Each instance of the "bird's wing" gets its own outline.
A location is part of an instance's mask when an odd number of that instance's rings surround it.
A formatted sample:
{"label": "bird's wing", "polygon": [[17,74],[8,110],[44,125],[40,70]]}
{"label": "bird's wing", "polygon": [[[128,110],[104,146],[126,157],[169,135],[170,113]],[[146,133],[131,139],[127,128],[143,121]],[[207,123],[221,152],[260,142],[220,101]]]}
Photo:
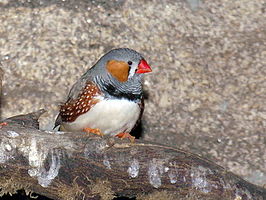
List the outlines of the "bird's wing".
{"label": "bird's wing", "polygon": [[[76,99],[82,91],[82,90],[86,85],[86,81],[90,78],[89,77],[85,77],[85,73],[72,87],[69,92],[66,103],[59,106],[61,106],[61,107],[67,103],[72,101]],[[61,115],[61,108],[60,110],[57,117],[55,121],[55,124],[54,129],[55,129],[60,125],[61,125],[63,121]],[[85,79],[87,78],[87,80]]]}
{"label": "bird's wing", "polygon": [[85,85],[81,90],[78,86],[79,92],[75,91],[74,92],[72,87],[72,96],[70,97],[69,98],[67,102],[62,105],[61,104],[59,115],[56,121],[56,125],[59,125],[63,123],[61,122],[73,122],[79,116],[89,111],[95,104],[99,102],[99,98],[96,98],[101,95],[102,95],[100,90],[94,82],[90,81],[87,81]]}
{"label": "bird's wing", "polygon": [[83,90],[86,86],[88,82],[93,82],[92,78],[90,75],[89,77],[87,73],[83,74],[81,78],[73,85],[69,92],[67,102],[68,102],[77,98],[81,94]]}

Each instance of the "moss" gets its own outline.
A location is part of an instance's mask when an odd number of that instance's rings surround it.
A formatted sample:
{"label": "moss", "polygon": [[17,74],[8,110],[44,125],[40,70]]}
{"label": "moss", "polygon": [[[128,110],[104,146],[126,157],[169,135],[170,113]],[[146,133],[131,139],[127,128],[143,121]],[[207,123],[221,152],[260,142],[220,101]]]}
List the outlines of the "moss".
{"label": "moss", "polygon": [[24,189],[28,193],[30,193],[29,186],[30,188],[30,184],[27,184],[27,182],[18,181],[18,179],[13,177],[8,178],[6,177],[1,177],[0,184],[1,191],[0,192],[0,197],[2,197],[4,195],[8,194],[12,196],[12,194],[16,194],[18,190]]}
{"label": "moss", "polygon": [[114,192],[112,191],[111,184],[110,182],[106,180],[102,181],[103,180],[97,180],[95,184],[92,185],[91,190],[92,194],[99,194],[102,200],[109,200],[114,198],[115,196],[114,197]]}
{"label": "moss", "polygon": [[164,191],[157,191],[150,194],[146,195],[139,195],[137,196],[137,200],[155,200],[153,199],[160,200],[174,200],[176,199],[175,195],[172,194],[168,192]]}
{"label": "moss", "polygon": [[59,195],[60,199],[64,200],[68,200],[83,199],[81,200],[85,199],[85,193],[84,193],[82,188],[78,186],[74,178],[74,180],[71,186],[71,187],[61,183],[57,184],[59,186],[57,187],[56,188],[56,194]]}

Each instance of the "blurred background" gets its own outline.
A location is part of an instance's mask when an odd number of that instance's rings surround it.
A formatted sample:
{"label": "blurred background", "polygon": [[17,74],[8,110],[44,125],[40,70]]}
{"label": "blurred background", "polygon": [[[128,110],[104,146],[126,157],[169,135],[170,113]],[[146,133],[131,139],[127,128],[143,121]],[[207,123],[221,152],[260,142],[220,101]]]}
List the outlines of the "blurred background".
{"label": "blurred background", "polygon": [[237,0],[233,1],[225,0],[137,0],[117,0],[113,1],[97,0],[92,1],[78,0],[0,0],[0,66],[5,71],[1,104],[1,117],[4,118],[19,114],[23,114],[44,108],[48,111],[41,119],[41,128],[51,130],[57,113],[59,104],[65,100],[69,90],[76,80],[107,51],[113,48],[122,47],[132,48],[142,53],[154,72],[145,76],[144,85],[146,101],[142,124],[142,138],[146,140],[161,143],[202,155],[253,183],[263,186],[266,182],[266,20],[266,0]]}

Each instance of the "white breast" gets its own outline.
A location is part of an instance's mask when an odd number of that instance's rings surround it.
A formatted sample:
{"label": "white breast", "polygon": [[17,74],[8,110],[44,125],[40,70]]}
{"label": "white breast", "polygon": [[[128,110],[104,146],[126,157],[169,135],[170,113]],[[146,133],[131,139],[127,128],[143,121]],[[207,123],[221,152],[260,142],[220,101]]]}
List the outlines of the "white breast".
{"label": "white breast", "polygon": [[67,123],[62,124],[64,130],[70,131],[79,131],[85,128],[91,128],[93,129],[98,128],[101,132],[105,134],[109,134],[113,135],[124,132],[130,132],[135,125],[139,117],[140,113],[140,108],[138,104],[132,101],[126,100],[109,100],[101,99],[101,101],[91,108],[88,112],[81,115],[73,122]]}

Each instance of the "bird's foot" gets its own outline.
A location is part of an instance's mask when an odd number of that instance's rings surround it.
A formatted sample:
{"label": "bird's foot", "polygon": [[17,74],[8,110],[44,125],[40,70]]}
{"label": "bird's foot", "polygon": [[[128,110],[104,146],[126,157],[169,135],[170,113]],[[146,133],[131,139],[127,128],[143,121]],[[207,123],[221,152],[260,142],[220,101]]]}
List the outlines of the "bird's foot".
{"label": "bird's foot", "polygon": [[105,135],[99,130],[101,129],[94,129],[88,128],[84,128],[83,131],[89,134],[92,134],[90,133],[95,134],[101,136]]}
{"label": "bird's foot", "polygon": [[2,126],[7,126],[9,124],[6,122],[1,122],[0,124],[0,128],[4,127]]}
{"label": "bird's foot", "polygon": [[115,136],[122,139],[127,138],[132,142],[130,143],[134,143],[135,139],[135,137],[131,135],[129,134],[131,133],[123,132],[121,133],[120,133],[116,135]]}

